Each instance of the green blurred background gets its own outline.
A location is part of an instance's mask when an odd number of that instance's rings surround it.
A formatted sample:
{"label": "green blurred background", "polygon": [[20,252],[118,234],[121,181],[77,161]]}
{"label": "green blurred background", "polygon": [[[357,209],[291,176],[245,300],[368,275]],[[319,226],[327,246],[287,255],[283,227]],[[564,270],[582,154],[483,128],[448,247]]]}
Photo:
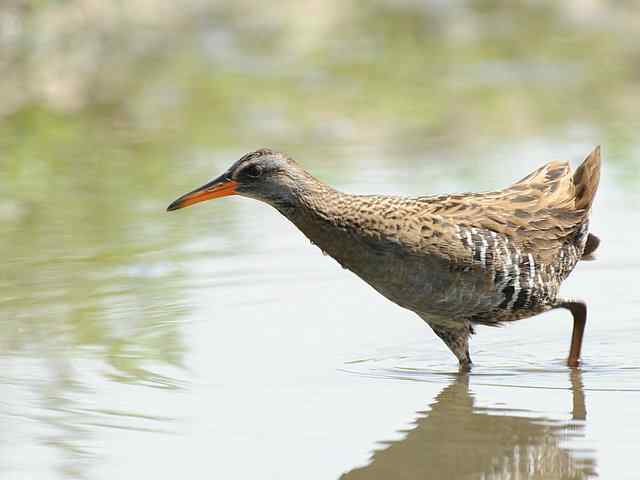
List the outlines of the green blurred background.
{"label": "green blurred background", "polygon": [[[632,216],[639,204],[640,166],[640,50],[640,2],[592,0],[542,1],[365,1],[325,0],[268,2],[184,0],[3,0],[0,4],[0,352],[2,386],[21,385],[21,374],[5,365],[31,364],[27,381],[49,413],[89,384],[134,383],[178,390],[192,344],[188,337],[193,292],[216,288],[218,271],[239,272],[237,265],[247,265],[246,279],[233,277],[239,286],[229,296],[242,299],[254,265],[279,251],[275,240],[256,242],[270,225],[251,209],[239,226],[237,203],[170,218],[163,210],[174,197],[208,180],[246,152],[266,145],[286,151],[323,179],[342,188],[365,192],[421,193],[494,188],[521,176],[552,157],[580,158],[596,144],[603,144],[609,189]],[[71,459],[66,467],[73,478],[81,457],[63,435],[57,440]],[[68,407],[63,426],[77,425],[88,413]],[[213,261],[210,271],[195,273],[204,258]],[[19,404],[18,398],[3,394],[8,406]],[[84,371],[99,378],[85,382]]]}
{"label": "green blurred background", "polygon": [[[127,334],[116,342],[99,317],[114,310],[100,298],[142,296],[144,307],[167,319],[176,314],[180,292],[166,287],[166,275],[128,276],[123,272],[139,259],[176,255],[167,247],[194,234],[195,224],[172,229],[158,214],[175,195],[207,179],[244,152],[264,145],[284,149],[329,181],[341,183],[367,175],[368,164],[397,164],[413,173],[427,156],[435,166],[426,176],[459,175],[474,178],[481,172],[501,172],[501,145],[534,145],[581,144],[585,154],[594,143],[604,143],[608,162],[617,163],[620,183],[634,190],[640,177],[636,159],[640,104],[640,4],[632,1],[501,2],[491,1],[283,1],[278,3],[135,0],[102,2],[95,0],[5,0],[0,7],[0,220],[3,226],[0,310],[11,323],[0,341],[12,350],[37,339],[50,342],[52,330],[83,345],[96,342],[117,355],[126,344],[146,344],[131,334],[131,321],[149,322],[152,314],[123,320]],[[158,330],[144,353],[177,362],[180,348],[173,335]],[[432,187],[425,178],[424,194]],[[55,326],[49,319],[57,311]]]}
{"label": "green blurred background", "polygon": [[608,2],[595,0],[558,2],[435,1],[284,1],[275,3],[136,0],[103,2],[90,0],[25,1],[5,0],[0,8],[3,162],[8,162],[12,181],[57,163],[82,165],[129,156],[157,171],[167,162],[201,149],[249,146],[268,140],[279,145],[340,145],[346,143],[411,146],[435,143],[447,145],[480,144],[533,136],[566,135],[567,129],[591,129],[605,142],[615,136],[617,146],[635,138],[633,125],[640,100],[639,3],[631,1]]}
{"label": "green blurred background", "polygon": [[[135,259],[176,258],[168,247],[198,227],[185,222],[179,230],[158,216],[168,201],[247,151],[266,145],[286,150],[329,181],[344,183],[367,174],[367,163],[396,164],[413,171],[428,155],[437,166],[429,177],[453,172],[472,178],[480,172],[501,172],[501,145],[551,145],[604,143],[608,161],[618,166],[618,182],[634,190],[640,177],[637,160],[640,95],[640,3],[631,1],[399,1],[283,1],[278,3],[135,0],[102,2],[97,0],[5,0],[0,7],[0,218],[3,228],[0,308],[7,323],[0,343],[11,350],[37,341],[50,342],[52,330],[80,344],[101,344],[121,363],[126,357],[116,355],[127,345],[150,345],[145,354],[176,362],[180,349],[169,327],[143,339],[131,335],[131,321],[149,322],[153,314],[122,320],[127,333],[116,341],[100,319],[114,309],[100,299],[143,296],[146,310],[168,318],[180,312],[180,292],[166,287],[166,275],[126,275]],[[424,194],[432,187],[425,178]]]}

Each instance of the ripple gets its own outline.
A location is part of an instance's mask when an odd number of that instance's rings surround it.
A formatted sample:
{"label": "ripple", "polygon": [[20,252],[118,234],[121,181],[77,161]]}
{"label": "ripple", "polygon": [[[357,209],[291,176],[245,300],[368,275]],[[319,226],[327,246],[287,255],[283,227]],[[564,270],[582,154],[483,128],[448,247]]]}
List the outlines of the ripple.
{"label": "ripple", "polygon": [[[576,387],[570,379],[572,373],[578,375],[584,391],[640,392],[640,362],[638,358],[626,358],[624,363],[615,358],[587,359],[576,370],[567,367],[563,358],[552,359],[545,362],[538,360],[533,356],[503,357],[481,351],[476,353],[474,366],[469,374],[475,385],[512,388],[559,390],[570,390]],[[459,374],[457,366],[453,358],[436,355],[431,352],[410,351],[406,353],[381,355],[348,361],[340,370],[347,373],[370,378],[374,378],[433,383],[446,383]]]}

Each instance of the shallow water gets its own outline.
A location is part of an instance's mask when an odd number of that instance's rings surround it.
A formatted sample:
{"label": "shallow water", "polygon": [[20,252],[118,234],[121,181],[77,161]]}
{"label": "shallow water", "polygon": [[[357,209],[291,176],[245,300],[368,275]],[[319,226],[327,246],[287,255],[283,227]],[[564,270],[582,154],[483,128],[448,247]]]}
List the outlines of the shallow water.
{"label": "shallow water", "polygon": [[[640,147],[637,8],[632,3],[574,2],[338,2],[316,2],[311,16],[295,2],[280,2],[277,14],[256,10],[252,2],[180,2],[180,11],[153,9],[154,2],[133,0],[127,9],[84,1],[83,28],[66,21],[77,2],[39,3],[31,9],[0,6],[1,39],[0,68],[6,74],[0,98],[0,479],[245,478],[639,479],[635,455],[640,447],[640,307],[638,237],[640,233]],[[581,368],[572,371],[564,365],[572,327],[569,312],[555,311],[502,328],[479,327],[470,347],[475,366],[470,374],[458,374],[455,359],[417,316],[392,304],[322,253],[273,209],[248,199],[228,198],[168,214],[164,210],[172,199],[218,175],[245,152],[265,145],[286,150],[320,178],[345,191],[415,195],[494,189],[521,178],[549,159],[565,158],[576,165],[597,143],[603,143],[604,171],[592,218],[592,230],[603,240],[595,262],[581,262],[562,288],[563,296],[586,299],[589,311]],[[30,17],[20,33],[19,12]]]}
{"label": "shallow water", "polygon": [[[204,180],[204,172],[218,171],[223,164],[215,161],[188,171],[174,166],[172,185],[155,198],[132,203],[126,221],[75,223],[69,233],[64,219],[16,217],[11,233],[16,239],[4,259],[2,315],[0,468],[6,478],[127,478],[136,476],[169,478],[187,471],[224,478],[425,478],[505,478],[524,474],[538,478],[635,478],[640,387],[638,295],[632,281],[640,270],[640,260],[630,253],[639,226],[633,222],[639,193],[625,188],[615,165],[608,165],[591,224],[604,241],[596,262],[582,262],[564,286],[564,294],[587,299],[590,308],[582,368],[572,371],[563,365],[572,324],[566,312],[556,311],[503,328],[479,328],[471,346],[475,365],[470,375],[457,375],[455,360],[418,317],[393,305],[320,252],[271,208],[245,199],[227,199],[167,215],[162,209],[169,200]],[[460,161],[458,168],[477,172],[464,180],[428,156],[392,167],[380,164],[363,175],[342,173],[341,165],[358,165],[359,157],[346,152],[321,168],[346,190],[417,194],[447,190],[452,184],[465,190],[505,184],[559,151],[575,161],[587,147],[537,149],[515,144],[509,154],[529,150],[526,160],[502,163],[499,173],[480,168],[488,157]],[[441,169],[438,178],[427,175],[431,169]]]}

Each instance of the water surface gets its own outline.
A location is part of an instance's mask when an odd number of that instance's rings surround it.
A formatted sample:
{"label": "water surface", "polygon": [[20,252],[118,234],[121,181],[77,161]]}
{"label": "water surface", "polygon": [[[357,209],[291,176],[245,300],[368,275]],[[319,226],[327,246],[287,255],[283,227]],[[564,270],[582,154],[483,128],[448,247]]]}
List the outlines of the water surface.
{"label": "water surface", "polygon": [[[3,93],[19,104],[3,102],[0,143],[0,475],[3,479],[226,478],[400,478],[637,479],[640,385],[640,291],[636,286],[639,271],[640,146],[638,139],[637,35],[624,8],[499,7],[491,3],[449,9],[439,2],[343,6],[343,10],[317,7],[313,22],[289,4],[283,17],[250,17],[251,8],[222,3],[176,27],[171,49],[146,19],[110,42],[110,30],[101,42],[87,29],[85,41],[62,43],[72,52],[92,45],[103,66],[118,65],[88,76],[78,67],[78,89],[44,89],[32,68],[45,68],[43,53],[24,46],[23,82],[34,82],[23,97]],[[572,371],[564,365],[572,327],[569,312],[555,311],[502,328],[479,328],[471,347],[475,367],[469,375],[458,375],[455,359],[417,316],[394,305],[325,256],[272,208],[247,199],[229,198],[167,214],[168,202],[220,173],[245,152],[265,145],[286,150],[319,177],[339,188],[358,193],[423,194],[491,189],[509,184],[553,157],[579,162],[597,144],[603,144],[604,170],[591,227],[603,240],[595,262],[581,262],[563,287],[563,295],[585,299],[590,307],[581,368]],[[32,10],[34,26],[50,13],[45,8]]]}

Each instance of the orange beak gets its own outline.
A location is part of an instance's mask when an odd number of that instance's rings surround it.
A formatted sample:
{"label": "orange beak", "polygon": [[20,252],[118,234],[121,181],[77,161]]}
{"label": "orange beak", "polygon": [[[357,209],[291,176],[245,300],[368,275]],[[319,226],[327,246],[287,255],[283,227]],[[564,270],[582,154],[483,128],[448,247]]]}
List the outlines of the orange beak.
{"label": "orange beak", "polygon": [[226,174],[180,197],[170,204],[166,211],[171,211],[179,209],[207,200],[236,194],[237,182],[228,178],[227,178]]}

